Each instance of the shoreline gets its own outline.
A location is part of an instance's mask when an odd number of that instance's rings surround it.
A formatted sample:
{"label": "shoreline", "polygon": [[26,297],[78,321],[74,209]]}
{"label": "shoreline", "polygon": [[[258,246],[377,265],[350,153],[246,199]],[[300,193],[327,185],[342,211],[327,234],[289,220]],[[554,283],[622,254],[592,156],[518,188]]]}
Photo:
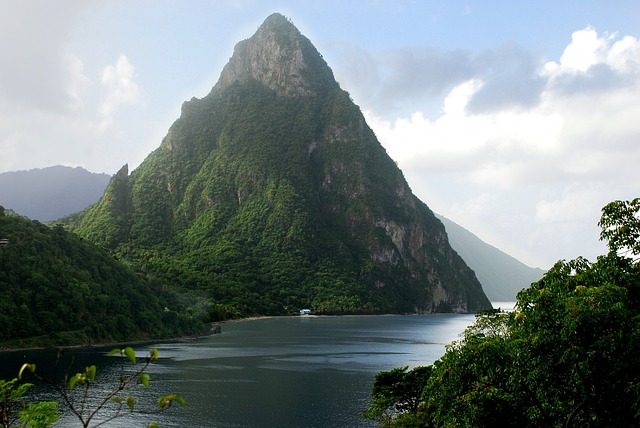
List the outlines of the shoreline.
{"label": "shoreline", "polygon": [[222,333],[221,329],[217,328],[224,324],[231,323],[235,323],[265,319],[292,317],[298,317],[298,315],[285,315],[283,316],[259,316],[236,319],[215,322],[211,323],[210,333],[206,334],[185,336],[166,338],[151,339],[135,340],[119,342],[111,342],[73,345],[54,345],[44,346],[22,347],[11,348],[9,347],[0,347],[0,354],[7,353],[31,351],[50,350],[60,349],[63,350],[80,350],[87,349],[114,348],[130,346],[131,347],[149,345],[161,343],[175,343],[185,341],[191,341],[217,335]]}
{"label": "shoreline", "polygon": [[[307,314],[303,315],[286,315],[256,316],[220,321],[211,323],[211,328],[208,334],[195,335],[165,338],[124,341],[122,342],[113,342],[71,345],[54,345],[12,348],[6,347],[0,347],[0,354],[19,352],[49,350],[59,349],[64,350],[75,350],[109,348],[114,348],[130,346],[130,347],[150,345],[162,343],[174,343],[192,341],[204,338],[218,335],[223,333],[221,326],[225,324],[236,323],[269,319],[292,318],[316,318],[328,316],[351,316],[349,315],[326,315]],[[376,316],[397,315],[399,314],[372,314],[369,316]],[[421,314],[403,314],[408,316]]]}

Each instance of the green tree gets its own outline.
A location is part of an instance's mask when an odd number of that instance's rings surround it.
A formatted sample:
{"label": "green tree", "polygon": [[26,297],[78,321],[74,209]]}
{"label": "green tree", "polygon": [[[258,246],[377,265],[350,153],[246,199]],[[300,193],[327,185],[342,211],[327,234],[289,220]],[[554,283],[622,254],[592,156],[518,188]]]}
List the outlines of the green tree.
{"label": "green tree", "polygon": [[634,256],[640,255],[640,198],[636,198],[630,201],[615,201],[608,204],[602,209],[602,214],[599,225],[602,229],[601,234],[601,239],[607,240],[610,250],[624,254],[630,254]]}
{"label": "green tree", "polygon": [[0,343],[3,347],[64,346],[164,338],[206,332],[210,327],[179,310],[173,320],[163,320],[165,309],[178,310],[179,300],[176,293],[169,291],[164,283],[151,281],[116,259],[113,254],[67,231],[60,225],[51,227],[8,213],[0,218],[0,238],[9,240],[9,244],[0,246]]}
{"label": "green tree", "polygon": [[417,367],[409,371],[407,366],[400,368],[396,368],[389,371],[380,372],[376,376],[372,392],[372,401],[364,412],[363,417],[377,421],[382,426],[390,426],[394,423],[410,424],[418,409],[423,390],[426,385],[432,370],[432,366],[424,367]]}
{"label": "green tree", "polygon": [[9,381],[4,380],[0,380],[0,425],[4,428],[15,427],[28,428],[44,428],[48,427],[60,418],[59,406],[57,402],[51,401],[46,401],[35,403],[27,403],[25,400],[25,395],[33,385],[29,383],[19,383],[18,379],[14,379]]}
{"label": "green tree", "polygon": [[[619,253],[623,247],[635,255],[640,247],[637,229],[637,200],[629,202],[618,202],[603,208],[603,239],[609,239],[610,252],[593,263],[583,258],[556,263],[540,280],[518,294],[515,311],[510,313],[491,311],[478,314],[475,323],[466,330],[460,340],[448,346],[444,355],[434,364],[416,409],[408,411],[411,417],[399,413],[387,426],[456,427],[482,427],[505,426],[532,427],[631,427],[640,425],[640,368],[637,363],[637,356],[640,351],[640,263]],[[406,387],[400,376],[395,384],[382,389],[376,377],[373,403],[381,403],[389,410],[394,410],[400,401],[395,390]],[[383,392],[383,397],[376,397],[376,392]]]}

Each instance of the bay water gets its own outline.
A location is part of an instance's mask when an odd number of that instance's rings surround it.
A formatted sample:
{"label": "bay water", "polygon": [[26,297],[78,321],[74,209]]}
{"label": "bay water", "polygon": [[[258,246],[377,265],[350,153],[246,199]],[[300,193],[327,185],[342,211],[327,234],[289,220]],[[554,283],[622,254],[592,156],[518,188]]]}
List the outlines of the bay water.
{"label": "bay water", "polygon": [[[404,316],[307,316],[263,319],[225,323],[220,334],[192,340],[155,344],[161,358],[147,369],[151,377],[151,387],[135,386],[131,392],[137,399],[136,412],[108,423],[105,427],[146,427],[151,420],[163,427],[293,427],[370,427],[372,423],[359,417],[371,398],[371,389],[377,372],[405,366],[412,367],[431,364],[444,353],[446,345],[456,339],[474,319],[473,315],[437,314]],[[94,390],[94,402],[116,385],[115,380],[122,367],[122,357],[107,356],[109,349],[96,348],[90,349],[66,350],[65,357],[75,356],[74,373],[93,363],[97,366],[100,383]],[[55,350],[0,353],[1,376],[9,377],[25,362],[37,362],[39,372],[49,371],[55,360]],[[181,394],[188,403],[185,408],[175,405],[159,415],[155,412],[157,396],[171,393]],[[34,389],[39,399],[56,399],[55,395],[43,385]],[[65,415],[55,426],[74,427],[79,425],[71,415]],[[135,347],[138,357],[147,354],[150,346]]]}

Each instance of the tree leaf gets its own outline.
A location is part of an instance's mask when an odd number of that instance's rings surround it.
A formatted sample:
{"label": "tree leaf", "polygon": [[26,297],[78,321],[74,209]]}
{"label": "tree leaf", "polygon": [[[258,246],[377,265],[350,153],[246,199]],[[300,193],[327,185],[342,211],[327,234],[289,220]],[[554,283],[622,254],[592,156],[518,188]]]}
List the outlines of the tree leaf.
{"label": "tree leaf", "polygon": [[150,351],[150,355],[153,360],[158,360],[159,356],[159,353],[157,349],[156,348],[152,348]]}
{"label": "tree leaf", "polygon": [[183,407],[186,407],[187,404],[185,399],[183,397],[179,395],[175,395],[173,400]]}
{"label": "tree leaf", "polygon": [[171,400],[170,396],[160,396],[158,400],[159,410],[161,411],[165,409],[166,407],[170,405],[172,400]]}
{"label": "tree leaf", "polygon": [[76,385],[80,379],[79,376],[79,374],[76,374],[69,379],[69,389],[73,389]]}
{"label": "tree leaf", "polygon": [[88,379],[88,380],[93,381],[95,380],[97,369],[95,365],[93,365],[89,367],[86,367],[86,371]]}
{"label": "tree leaf", "polygon": [[144,386],[148,388],[149,387],[150,377],[147,373],[141,373],[139,376],[139,382],[143,384]]}
{"label": "tree leaf", "polygon": [[125,347],[123,350],[124,353],[127,358],[134,364],[136,364],[136,354],[133,348],[129,347]]}
{"label": "tree leaf", "polygon": [[26,363],[22,365],[19,371],[18,378],[19,379],[23,378],[22,377],[22,374],[25,369],[27,369],[33,373],[34,373],[36,369],[36,366],[37,365],[33,364]]}
{"label": "tree leaf", "polygon": [[184,407],[185,406],[187,405],[186,400],[181,396],[174,394],[170,394],[172,395],[167,395],[163,396],[158,399],[159,409],[161,411],[168,407],[174,402],[175,402]]}
{"label": "tree leaf", "polygon": [[131,396],[128,396],[126,399],[126,403],[130,410],[131,411],[133,411],[135,403],[135,397]]}

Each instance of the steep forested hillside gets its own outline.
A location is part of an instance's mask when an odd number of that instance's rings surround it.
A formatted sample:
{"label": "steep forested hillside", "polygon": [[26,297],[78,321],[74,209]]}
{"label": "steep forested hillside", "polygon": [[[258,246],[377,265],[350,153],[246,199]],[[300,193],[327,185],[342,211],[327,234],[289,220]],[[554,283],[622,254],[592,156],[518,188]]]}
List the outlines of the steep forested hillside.
{"label": "steep forested hillside", "polygon": [[81,210],[98,201],[102,195],[110,179],[109,175],[92,173],[80,167],[75,168],[62,166],[52,166],[47,168],[0,173],[0,204],[6,208],[16,212],[31,219],[41,221],[51,221]]}
{"label": "steep forested hillside", "polygon": [[313,45],[283,15],[271,15],[252,38],[239,43],[211,93],[202,99],[195,98],[183,105],[181,117],[174,123],[159,147],[130,175],[126,167],[114,176],[100,203],[64,222],[79,234],[114,251],[145,274],[184,290],[198,290],[214,318],[224,314],[246,315],[288,313],[307,306],[320,313],[355,313],[460,311],[470,312],[491,306],[476,277],[449,245],[444,227],[427,206],[413,195],[403,176],[366,123],[360,110],[334,80],[333,73]]}
{"label": "steep forested hillside", "polygon": [[57,345],[169,337],[195,332],[203,326],[178,314],[175,299],[148,283],[121,264],[105,251],[89,242],[58,227],[50,228],[40,223],[9,213],[0,207],[0,295],[0,341],[4,346]]}

